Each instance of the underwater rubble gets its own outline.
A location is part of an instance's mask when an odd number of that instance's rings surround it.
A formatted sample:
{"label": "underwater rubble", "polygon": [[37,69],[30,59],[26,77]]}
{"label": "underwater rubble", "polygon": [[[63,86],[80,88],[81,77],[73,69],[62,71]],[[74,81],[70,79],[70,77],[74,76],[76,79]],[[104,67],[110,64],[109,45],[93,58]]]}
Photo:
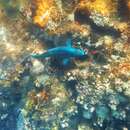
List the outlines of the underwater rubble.
{"label": "underwater rubble", "polygon": [[[130,130],[130,44],[130,0],[0,0],[0,130]],[[31,55],[42,55],[40,58],[34,57]],[[68,43],[66,39],[70,39],[72,42]],[[78,56],[80,52],[82,55]]]}

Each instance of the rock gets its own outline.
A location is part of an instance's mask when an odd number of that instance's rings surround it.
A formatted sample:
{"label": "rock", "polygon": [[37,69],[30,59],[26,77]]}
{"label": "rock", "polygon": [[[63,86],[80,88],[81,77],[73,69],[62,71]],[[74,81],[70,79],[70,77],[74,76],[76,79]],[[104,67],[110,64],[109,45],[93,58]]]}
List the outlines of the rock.
{"label": "rock", "polygon": [[37,74],[42,73],[44,69],[44,64],[43,66],[42,62],[38,61],[40,60],[35,59],[32,61],[32,65],[31,72],[33,74]]}

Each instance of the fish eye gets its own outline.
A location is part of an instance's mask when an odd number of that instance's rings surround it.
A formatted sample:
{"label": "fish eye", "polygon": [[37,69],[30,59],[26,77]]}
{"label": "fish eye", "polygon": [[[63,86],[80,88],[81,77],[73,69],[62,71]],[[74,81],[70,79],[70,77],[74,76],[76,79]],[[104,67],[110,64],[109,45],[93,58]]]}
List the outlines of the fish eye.
{"label": "fish eye", "polygon": [[84,54],[87,55],[88,53],[88,49],[84,49]]}

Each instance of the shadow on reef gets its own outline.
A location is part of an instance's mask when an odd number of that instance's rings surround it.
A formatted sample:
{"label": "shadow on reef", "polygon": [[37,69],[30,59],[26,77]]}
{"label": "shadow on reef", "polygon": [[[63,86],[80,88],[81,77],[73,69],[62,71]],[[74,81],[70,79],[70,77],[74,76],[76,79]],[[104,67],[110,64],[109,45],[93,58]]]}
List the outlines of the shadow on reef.
{"label": "shadow on reef", "polygon": [[76,67],[73,61],[68,61],[70,62],[66,65],[63,65],[59,59],[55,58],[51,58],[51,62],[50,66],[53,68],[58,69],[60,71],[64,72],[66,70],[70,70]]}
{"label": "shadow on reef", "polygon": [[108,26],[104,27],[105,26],[102,27],[95,24],[92,19],[89,18],[89,13],[87,14],[85,10],[81,9],[77,9],[75,12],[75,21],[76,21],[82,24],[86,24],[86,23],[90,25],[93,32],[94,32],[101,35],[110,35],[116,37],[120,37],[121,35],[121,33],[117,30],[111,27],[106,27]]}
{"label": "shadow on reef", "polygon": [[117,0],[119,1],[118,4],[118,9],[119,15],[122,19],[123,20],[130,20],[130,17],[129,12],[130,14],[127,4],[127,0]]}

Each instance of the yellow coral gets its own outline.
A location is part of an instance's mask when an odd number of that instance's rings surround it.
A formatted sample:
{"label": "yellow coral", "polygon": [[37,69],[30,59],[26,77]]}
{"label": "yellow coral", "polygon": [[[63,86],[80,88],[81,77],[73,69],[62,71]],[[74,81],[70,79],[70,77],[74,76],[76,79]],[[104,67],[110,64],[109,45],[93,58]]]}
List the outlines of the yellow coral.
{"label": "yellow coral", "polygon": [[95,11],[105,16],[111,16],[109,15],[117,10],[115,10],[116,8],[115,9],[116,2],[113,0],[81,0],[80,2],[80,6],[81,8],[85,8],[91,11]]}
{"label": "yellow coral", "polygon": [[52,0],[34,0],[34,1],[36,5],[36,9],[35,16],[33,18],[35,24],[37,24],[42,27],[45,27],[49,20],[50,14],[50,12],[53,7],[54,1]]}

